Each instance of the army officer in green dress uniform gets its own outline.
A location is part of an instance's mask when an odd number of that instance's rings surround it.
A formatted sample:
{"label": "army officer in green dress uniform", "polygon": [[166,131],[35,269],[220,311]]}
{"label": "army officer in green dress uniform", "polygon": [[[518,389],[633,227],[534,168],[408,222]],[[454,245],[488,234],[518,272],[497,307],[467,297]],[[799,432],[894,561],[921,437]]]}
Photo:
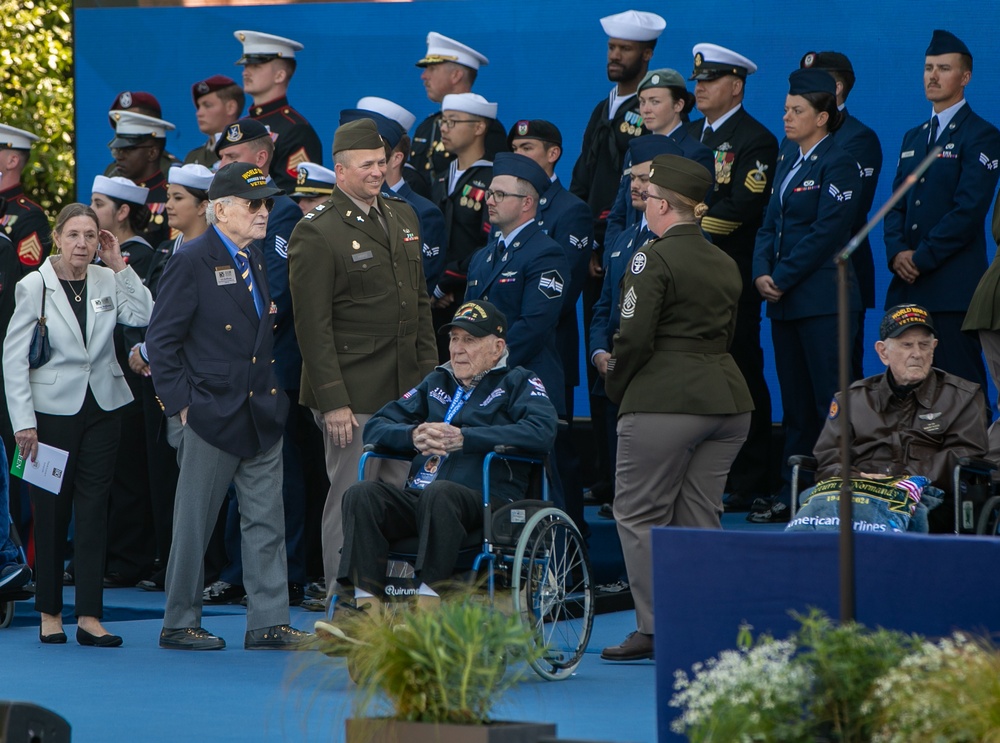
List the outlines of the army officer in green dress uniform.
{"label": "army officer in green dress uniform", "polygon": [[722,497],[729,469],[746,439],[753,405],[746,382],[728,351],[732,340],[742,283],[737,262],[705,239],[697,222],[708,208],[701,200],[713,183],[713,175],[698,162],[674,155],[654,157],[646,200],[648,226],[659,238],[636,252],[621,284],[621,324],[607,368],[606,389],[609,398],[619,405],[615,515],[636,608],[637,629],[619,645],[603,649],[602,659],[625,661],[653,658],[653,629],[651,527],[670,525],[721,529]]}

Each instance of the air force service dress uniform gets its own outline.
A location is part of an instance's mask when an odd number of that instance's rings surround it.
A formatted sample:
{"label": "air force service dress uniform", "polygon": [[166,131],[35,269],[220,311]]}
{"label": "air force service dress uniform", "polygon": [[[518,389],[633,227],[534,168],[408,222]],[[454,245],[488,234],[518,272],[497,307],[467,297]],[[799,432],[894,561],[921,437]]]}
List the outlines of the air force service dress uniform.
{"label": "air force service dress uniform", "polygon": [[[856,159],[838,147],[829,133],[805,154],[796,142],[785,141],[774,177],[774,188],[762,228],[758,234],[753,264],[753,278],[769,275],[783,295],[779,301],[766,303],[766,312],[771,321],[776,364],[781,390],[786,438],[781,470],[787,482],[790,475],[786,459],[794,454],[810,454],[826,418],[830,400],[838,390],[837,319],[837,274],[834,257],[848,242],[859,204],[861,180]],[[834,81],[828,73],[816,70],[796,70],[790,77],[790,96],[813,91],[833,92]],[[857,282],[850,270],[851,338],[861,305]]]}
{"label": "air force service dress uniform", "polygon": [[[249,116],[268,127],[275,149],[271,170],[271,174],[279,188],[289,194],[294,188],[297,177],[297,166],[304,162],[323,162],[322,144],[316,132],[306,118],[290,105],[285,95],[274,100],[259,103],[255,101],[248,111]],[[305,47],[300,43],[283,37],[252,31],[241,30],[233,33],[243,46],[243,54],[235,64],[242,65],[260,63],[279,58],[294,61],[296,51],[300,51]]]}
{"label": "air force service dress uniform", "polygon": [[[409,184],[419,195],[431,198],[435,182],[448,172],[454,158],[442,145],[440,124],[441,110],[429,116],[418,125],[414,133],[410,156],[411,169],[407,170]],[[488,58],[470,47],[435,32],[430,32],[427,37],[427,53],[415,65],[421,68],[446,62],[459,64],[476,71],[489,64]],[[485,145],[485,160],[492,161],[493,156],[499,152],[507,151],[506,131],[500,121],[493,117],[488,123]]]}
{"label": "air force service dress uniform", "polygon": [[[704,239],[698,224],[678,222],[634,254],[622,286],[621,327],[608,368],[606,387],[609,398],[620,405],[619,439],[614,510],[636,608],[638,633],[653,635],[651,527],[671,525],[721,529],[722,497],[728,471],[746,436],[752,404],[745,382],[727,349],[734,333],[742,281],[733,259]],[[697,163],[681,157],[666,155],[655,157],[650,174],[651,183],[700,201],[712,181],[710,173]]]}
{"label": "air force service dress uniform", "polygon": [[[218,227],[210,227],[206,233],[185,244],[170,260],[162,278],[146,341],[155,387],[176,432],[180,424],[178,413],[187,408],[187,422],[179,431],[178,455],[180,471],[175,504],[173,541],[166,576],[165,630],[200,627],[205,550],[229,483],[235,483],[241,514],[245,584],[249,594],[247,629],[254,630],[288,623],[287,573],[281,498],[281,441],[289,402],[281,390],[272,364],[273,338],[269,290],[263,257],[254,245],[247,246],[249,258],[242,269]],[[220,169],[210,186],[209,197],[269,198],[278,192],[256,166],[233,162]]]}
{"label": "air force service dress uniform", "polygon": [[[323,413],[348,406],[362,427],[375,411],[415,386],[438,363],[421,260],[421,243],[416,214],[403,200],[378,196],[374,205],[385,220],[388,231],[384,230],[376,213],[363,210],[338,185],[330,199],[306,214],[294,230],[289,247],[289,273],[297,334],[303,358],[301,403],[312,409],[318,425],[325,430]],[[342,543],[341,502],[344,490],[357,479],[357,465],[362,449],[360,431],[355,432],[352,444],[342,450],[324,433],[328,471],[331,484],[323,517],[323,559],[328,588],[335,586]],[[334,151],[382,147],[374,121],[363,119],[340,126],[334,138]]]}
{"label": "air force service dress uniform", "polygon": [[[10,240],[18,257],[22,274],[36,269],[50,253],[52,243],[50,226],[43,209],[25,195],[21,184],[18,183],[0,192],[0,228]],[[35,134],[9,126],[0,125],[0,150],[8,149],[21,151],[27,156],[33,143],[39,139]],[[5,280],[12,286],[19,276],[6,276]]]}
{"label": "air force service dress uniform", "polygon": [[[1000,131],[974,112],[963,98],[948,124],[939,127],[935,143],[943,149],[935,162],[885,218],[886,259],[890,265],[898,253],[913,249],[912,260],[921,274],[911,285],[894,275],[887,290],[885,308],[900,304],[919,304],[932,313],[940,342],[935,353],[935,367],[982,385],[985,391],[987,382],[977,338],[960,330],[976,286],[986,269],[985,219],[994,197],[1000,175]],[[930,149],[930,122],[926,122],[905,133],[892,188],[897,188],[917,166]],[[926,55],[970,52],[966,46],[950,33],[936,30]]]}
{"label": "air force service dress uniform", "polygon": [[[714,189],[707,202],[709,208],[700,225],[712,241],[736,261],[743,283],[736,328],[729,351],[743,375],[755,405],[746,444],[733,466],[730,478],[730,490],[749,496],[769,493],[769,467],[772,430],[771,396],[764,375],[764,358],[760,342],[761,296],[752,283],[752,265],[755,242],[770,196],[779,144],[770,130],[753,117],[740,104],[711,128],[704,118],[688,124],[688,133],[715,152]],[[698,44],[693,48],[694,64],[691,80],[713,80],[726,74],[745,79],[757,70],[757,65],[742,55],[714,44]]]}

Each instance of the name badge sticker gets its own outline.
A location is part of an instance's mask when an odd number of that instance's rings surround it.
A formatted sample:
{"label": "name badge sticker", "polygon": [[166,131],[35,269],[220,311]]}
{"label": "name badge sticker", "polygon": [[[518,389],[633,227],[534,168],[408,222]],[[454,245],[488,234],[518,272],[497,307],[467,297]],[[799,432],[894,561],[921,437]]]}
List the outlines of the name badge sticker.
{"label": "name badge sticker", "polygon": [[230,267],[217,267],[215,270],[215,277],[218,286],[224,286],[238,283],[237,282],[235,269]]}
{"label": "name badge sticker", "polygon": [[91,300],[92,306],[95,313],[111,311],[115,309],[114,304],[110,296],[108,297],[99,298]]}

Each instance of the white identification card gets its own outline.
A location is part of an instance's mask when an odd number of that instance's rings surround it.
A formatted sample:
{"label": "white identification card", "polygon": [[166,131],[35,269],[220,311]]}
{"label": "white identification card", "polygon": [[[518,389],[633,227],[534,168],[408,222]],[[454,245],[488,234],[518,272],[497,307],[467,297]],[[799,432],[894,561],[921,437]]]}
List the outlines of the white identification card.
{"label": "white identification card", "polygon": [[108,297],[99,298],[91,300],[92,306],[95,313],[111,311],[115,309],[114,304],[110,296]]}
{"label": "white identification card", "polygon": [[231,268],[220,268],[215,268],[215,273],[217,285],[222,286],[236,284],[237,282],[235,269]]}

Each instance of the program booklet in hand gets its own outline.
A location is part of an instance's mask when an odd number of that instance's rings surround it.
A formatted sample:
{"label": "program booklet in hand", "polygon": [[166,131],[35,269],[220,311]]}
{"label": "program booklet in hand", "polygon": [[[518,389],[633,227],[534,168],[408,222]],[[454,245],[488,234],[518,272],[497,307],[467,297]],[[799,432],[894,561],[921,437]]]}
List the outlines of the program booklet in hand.
{"label": "program booklet in hand", "polygon": [[15,455],[12,462],[11,473],[19,477],[30,484],[37,486],[54,494],[58,494],[61,488],[68,459],[68,452],[39,442],[37,455],[34,462],[22,455],[19,448],[15,446]]}

